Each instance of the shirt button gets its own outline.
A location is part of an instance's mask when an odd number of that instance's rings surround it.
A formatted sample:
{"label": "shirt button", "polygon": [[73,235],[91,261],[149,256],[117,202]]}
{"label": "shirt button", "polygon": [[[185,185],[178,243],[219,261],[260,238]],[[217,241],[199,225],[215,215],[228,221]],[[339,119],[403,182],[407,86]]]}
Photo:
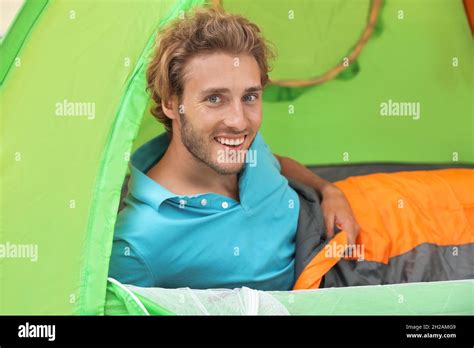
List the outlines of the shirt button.
{"label": "shirt button", "polygon": [[229,205],[228,204],[228,203],[224,201],[225,202],[222,202],[221,206],[223,207],[221,208],[227,209]]}
{"label": "shirt button", "polygon": [[207,204],[207,199],[203,198],[200,203],[201,203],[202,206],[206,206]]}

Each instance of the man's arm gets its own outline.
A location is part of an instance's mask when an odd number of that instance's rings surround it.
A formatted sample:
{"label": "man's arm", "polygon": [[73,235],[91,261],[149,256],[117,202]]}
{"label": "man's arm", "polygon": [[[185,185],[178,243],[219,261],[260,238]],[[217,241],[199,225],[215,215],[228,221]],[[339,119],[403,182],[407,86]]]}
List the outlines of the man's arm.
{"label": "man's arm", "polygon": [[308,186],[313,187],[317,192],[321,199],[323,195],[323,191],[333,185],[328,181],[320,177],[315,174],[310,170],[303,165],[292,159],[287,157],[283,157],[275,154],[274,155],[280,163],[281,167],[281,174],[286,177],[294,179]]}
{"label": "man's arm", "polygon": [[109,268],[109,276],[119,281],[124,284],[130,284],[143,287],[155,287],[153,275],[141,255],[128,243],[122,240],[114,239]]}
{"label": "man's arm", "polygon": [[328,237],[332,238],[334,234],[334,225],[337,224],[347,233],[349,244],[355,244],[356,239],[359,232],[359,226],[353,215],[351,207],[344,194],[339,188],[328,181],[318,176],[301,164],[291,158],[275,155],[281,166],[281,174],[288,178],[294,179],[314,188],[322,200],[321,206],[327,230]]}

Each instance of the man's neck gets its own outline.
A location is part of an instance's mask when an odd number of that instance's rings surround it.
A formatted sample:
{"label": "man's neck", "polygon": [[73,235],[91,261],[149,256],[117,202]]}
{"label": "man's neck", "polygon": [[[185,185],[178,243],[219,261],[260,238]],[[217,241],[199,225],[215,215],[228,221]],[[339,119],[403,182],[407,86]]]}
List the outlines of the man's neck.
{"label": "man's neck", "polygon": [[177,143],[177,139],[172,139],[164,155],[146,174],[155,181],[168,190],[178,195],[187,195],[189,196],[211,192],[223,195],[239,201],[238,178],[237,174],[229,175],[223,175],[218,173],[201,161],[196,158],[183,146]]}

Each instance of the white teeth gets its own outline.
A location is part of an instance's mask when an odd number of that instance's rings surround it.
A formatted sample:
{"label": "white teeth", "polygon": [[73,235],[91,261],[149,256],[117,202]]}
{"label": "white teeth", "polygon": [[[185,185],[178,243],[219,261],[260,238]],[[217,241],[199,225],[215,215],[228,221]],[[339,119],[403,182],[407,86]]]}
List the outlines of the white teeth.
{"label": "white teeth", "polygon": [[245,138],[235,139],[229,139],[221,137],[222,138],[216,138],[217,141],[222,144],[227,145],[233,146],[237,146],[241,145],[244,141]]}

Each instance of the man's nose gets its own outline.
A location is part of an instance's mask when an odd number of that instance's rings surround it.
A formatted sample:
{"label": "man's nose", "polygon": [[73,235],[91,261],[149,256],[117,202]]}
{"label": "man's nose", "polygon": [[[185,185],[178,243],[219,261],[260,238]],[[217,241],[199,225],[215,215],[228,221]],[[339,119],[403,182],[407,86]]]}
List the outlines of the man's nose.
{"label": "man's nose", "polygon": [[224,122],[226,126],[240,130],[246,129],[247,125],[247,121],[245,117],[242,103],[240,100],[232,103],[232,107],[229,109]]}

